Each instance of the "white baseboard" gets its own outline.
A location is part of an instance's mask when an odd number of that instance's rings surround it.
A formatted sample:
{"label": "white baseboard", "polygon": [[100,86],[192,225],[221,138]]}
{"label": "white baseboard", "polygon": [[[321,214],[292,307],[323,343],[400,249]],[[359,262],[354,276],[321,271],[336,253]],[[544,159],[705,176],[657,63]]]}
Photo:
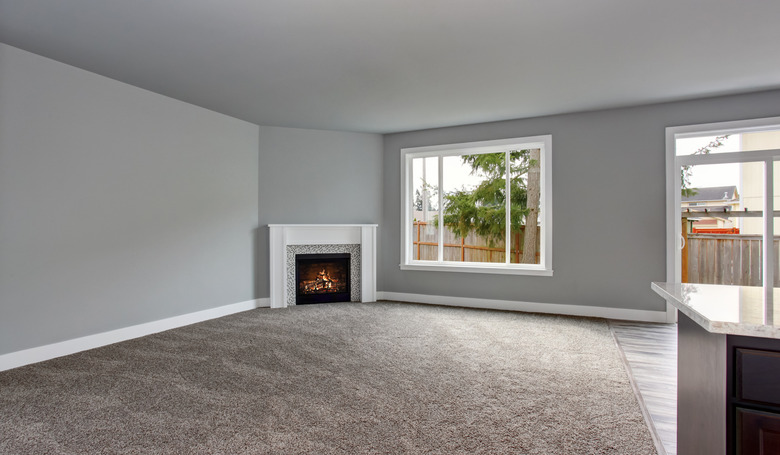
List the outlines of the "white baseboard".
{"label": "white baseboard", "polygon": [[0,355],[0,371],[2,371],[67,355],[172,329],[261,307],[270,307],[270,298],[261,298],[218,307],[123,328],[24,350]]}
{"label": "white baseboard", "polygon": [[667,311],[654,311],[601,307],[543,303],[483,299],[473,298],[430,295],[377,291],[377,299],[428,304],[514,311],[579,316],[635,321],[667,323]]}
{"label": "white baseboard", "polygon": [[[0,355],[0,371],[6,370],[63,356],[196,323],[262,307],[270,307],[270,298],[261,298],[150,322],[15,352]],[[388,300],[417,303],[540,313],[593,317],[648,322],[667,322],[667,311],[653,311],[557,304],[525,302],[431,295],[377,291],[377,300]]]}

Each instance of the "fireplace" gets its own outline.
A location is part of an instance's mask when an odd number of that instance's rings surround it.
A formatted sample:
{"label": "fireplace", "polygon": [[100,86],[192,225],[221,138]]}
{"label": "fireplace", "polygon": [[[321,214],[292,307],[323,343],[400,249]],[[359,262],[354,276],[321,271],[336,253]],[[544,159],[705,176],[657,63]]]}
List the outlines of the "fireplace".
{"label": "fireplace", "polygon": [[332,302],[351,302],[350,264],[351,258],[350,253],[331,253],[329,254],[295,254],[295,278],[296,290],[295,305]]}
{"label": "fireplace", "polygon": [[354,302],[376,302],[376,253],[377,225],[367,224],[270,224],[269,229],[269,258],[270,302],[271,308],[283,308],[296,305],[297,289],[295,270],[295,256],[301,254],[350,254],[350,297],[343,300]]}

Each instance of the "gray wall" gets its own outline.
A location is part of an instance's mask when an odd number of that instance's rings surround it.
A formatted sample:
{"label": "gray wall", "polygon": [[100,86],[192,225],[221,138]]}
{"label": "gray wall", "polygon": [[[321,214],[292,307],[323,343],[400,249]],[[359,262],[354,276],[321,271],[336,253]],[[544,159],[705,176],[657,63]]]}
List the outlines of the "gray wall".
{"label": "gray wall", "polygon": [[0,354],[201,310],[253,299],[255,231],[257,223],[258,130],[257,126],[146,91],[0,44]]}
{"label": "gray wall", "polygon": [[[257,126],[155,94],[0,44],[0,354],[242,301],[268,296],[268,229],[269,223],[379,223],[378,285],[380,291],[651,310],[663,310],[663,302],[649,290],[649,281],[665,279],[664,160],[664,127],[780,115],[780,91],[394,134],[386,136]],[[553,278],[410,271],[399,271],[399,149],[410,147],[543,134],[553,134]]]}
{"label": "gray wall", "polygon": [[[395,292],[634,309],[657,311],[664,310],[663,301],[650,290],[650,281],[665,281],[665,127],[780,115],[780,90],[745,95],[491,123],[385,135],[383,168],[385,178],[379,275],[383,278],[381,290]],[[512,276],[399,270],[400,254],[400,235],[399,154],[401,148],[526,136],[552,133],[553,225],[553,277]]]}
{"label": "gray wall", "polygon": [[[269,296],[268,247],[268,224],[351,223],[379,224],[382,216],[383,189],[382,160],[383,153],[381,136],[377,134],[354,133],[260,126],[259,214],[258,253],[258,295]],[[384,228],[379,226],[379,237],[383,235]]]}

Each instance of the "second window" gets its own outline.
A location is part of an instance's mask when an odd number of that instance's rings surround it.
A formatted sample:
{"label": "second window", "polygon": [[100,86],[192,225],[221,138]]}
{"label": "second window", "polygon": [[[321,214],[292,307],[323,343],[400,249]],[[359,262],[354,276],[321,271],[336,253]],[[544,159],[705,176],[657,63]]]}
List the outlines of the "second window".
{"label": "second window", "polygon": [[402,268],[450,267],[459,271],[499,271],[503,273],[524,273],[551,274],[550,259],[550,216],[551,204],[549,162],[550,158],[550,136],[535,137],[452,145],[404,149],[402,155],[405,220],[403,229]]}

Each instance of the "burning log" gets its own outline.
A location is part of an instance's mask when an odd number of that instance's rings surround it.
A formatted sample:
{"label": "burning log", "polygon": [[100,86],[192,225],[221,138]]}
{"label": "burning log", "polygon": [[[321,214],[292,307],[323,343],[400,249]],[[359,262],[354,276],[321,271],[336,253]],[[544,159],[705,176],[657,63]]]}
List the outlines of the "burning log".
{"label": "burning log", "polygon": [[340,289],[339,280],[332,278],[327,270],[323,268],[318,274],[315,280],[310,280],[302,281],[300,285],[304,293],[313,293],[321,291],[335,291]]}

